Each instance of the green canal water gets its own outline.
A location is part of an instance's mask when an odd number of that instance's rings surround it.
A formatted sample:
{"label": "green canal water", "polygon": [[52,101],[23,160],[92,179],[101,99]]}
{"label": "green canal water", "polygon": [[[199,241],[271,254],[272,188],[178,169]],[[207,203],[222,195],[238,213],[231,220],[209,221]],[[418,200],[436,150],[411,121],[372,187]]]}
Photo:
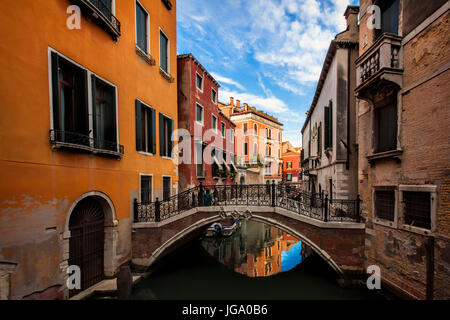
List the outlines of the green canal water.
{"label": "green canal water", "polygon": [[147,277],[134,287],[131,299],[160,300],[170,299],[185,300],[250,300],[289,300],[354,299],[373,300],[385,298],[380,292],[372,291],[364,287],[343,288],[338,284],[336,272],[317,254],[298,239],[272,226],[250,220],[242,223],[242,227],[229,238],[202,238],[194,240],[173,252]]}

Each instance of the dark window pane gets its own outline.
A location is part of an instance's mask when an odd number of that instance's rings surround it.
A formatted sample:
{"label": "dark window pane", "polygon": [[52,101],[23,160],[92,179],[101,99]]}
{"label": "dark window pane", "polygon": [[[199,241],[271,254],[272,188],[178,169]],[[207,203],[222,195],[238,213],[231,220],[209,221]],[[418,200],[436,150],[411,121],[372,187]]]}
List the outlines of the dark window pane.
{"label": "dark window pane", "polygon": [[424,192],[403,192],[404,210],[404,219],[406,224],[418,227],[429,229],[431,228],[431,208],[430,193]]}
{"label": "dark window pane", "polygon": [[163,200],[170,198],[171,190],[171,178],[169,177],[163,177]]}
{"label": "dark window pane", "polygon": [[141,176],[141,202],[147,203],[151,201],[151,181],[152,177],[150,176]]}
{"label": "dark window pane", "polygon": [[391,150],[395,150],[397,145],[397,114],[396,103],[390,103],[385,106],[376,108],[375,111],[375,115],[376,137],[377,141],[376,148],[376,152],[382,152]]}
{"label": "dark window pane", "polygon": [[161,69],[168,73],[168,39],[161,31],[160,33],[160,65]]}
{"label": "dark window pane", "polygon": [[196,121],[201,122],[202,122],[203,116],[202,117],[203,110],[201,106],[199,105],[197,105],[196,108],[197,109],[196,114]]}
{"label": "dark window pane", "polygon": [[389,1],[385,2],[386,4],[382,9],[382,15],[381,19],[382,31],[388,33],[398,34],[398,17],[399,13],[398,6],[398,0],[394,0],[396,1]]}
{"label": "dark window pane", "polygon": [[395,190],[376,190],[375,193],[375,213],[378,218],[391,221],[394,221],[395,207]]}
{"label": "dark window pane", "polygon": [[89,145],[89,130],[87,92],[87,76],[86,71],[53,53],[52,56],[52,63],[53,107],[54,129],[58,131],[56,135],[57,140],[69,143],[85,145]]}
{"label": "dark window pane", "polygon": [[148,53],[147,42],[147,14],[142,7],[138,4],[136,6],[136,21],[137,43],[138,47],[144,51],[144,52]]}
{"label": "dark window pane", "polygon": [[196,74],[196,84],[197,88],[201,90],[203,89],[202,86],[203,79],[200,75]]}
{"label": "dark window pane", "polygon": [[216,91],[212,90],[212,101],[216,102]]}
{"label": "dark window pane", "polygon": [[94,103],[94,131],[95,147],[99,149],[104,149],[113,151],[117,151],[116,115],[115,94],[115,88],[94,77],[93,76],[94,82],[93,89],[95,89],[93,93]]}

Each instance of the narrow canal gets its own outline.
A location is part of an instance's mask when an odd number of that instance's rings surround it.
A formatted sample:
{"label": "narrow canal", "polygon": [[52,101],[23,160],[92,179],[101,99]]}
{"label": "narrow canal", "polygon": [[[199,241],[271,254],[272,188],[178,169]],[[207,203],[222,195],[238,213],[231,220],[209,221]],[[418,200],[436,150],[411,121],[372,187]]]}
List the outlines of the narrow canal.
{"label": "narrow canal", "polygon": [[175,251],[162,262],[160,266],[149,276],[138,284],[133,290],[132,299],[150,299],[154,300],[175,299],[229,300],[252,299],[282,300],[300,299],[384,299],[379,293],[363,288],[342,288],[337,282],[337,274],[322,258],[300,240],[273,226],[251,220],[242,222],[241,228],[227,238],[214,238],[202,237],[191,242]]}

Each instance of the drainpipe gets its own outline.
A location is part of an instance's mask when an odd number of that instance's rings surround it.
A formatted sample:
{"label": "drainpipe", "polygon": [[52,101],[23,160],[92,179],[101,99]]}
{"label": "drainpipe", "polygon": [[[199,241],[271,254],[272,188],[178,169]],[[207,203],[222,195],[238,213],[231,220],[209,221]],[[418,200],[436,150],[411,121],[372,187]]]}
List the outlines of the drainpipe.
{"label": "drainpipe", "polygon": [[349,170],[350,166],[350,144],[351,146],[350,140],[351,142],[350,133],[350,110],[351,80],[351,49],[350,47],[346,49],[348,50],[347,59],[347,149],[346,171],[347,170]]}

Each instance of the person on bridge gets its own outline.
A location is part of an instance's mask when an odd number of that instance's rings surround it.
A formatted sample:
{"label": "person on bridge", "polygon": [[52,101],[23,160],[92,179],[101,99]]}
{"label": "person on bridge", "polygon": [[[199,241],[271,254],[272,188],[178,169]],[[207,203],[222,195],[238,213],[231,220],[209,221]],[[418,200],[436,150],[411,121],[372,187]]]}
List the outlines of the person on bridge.
{"label": "person on bridge", "polygon": [[206,206],[211,206],[212,202],[212,197],[210,193],[210,190],[208,189],[206,189],[206,191],[204,195],[203,196],[203,204]]}

